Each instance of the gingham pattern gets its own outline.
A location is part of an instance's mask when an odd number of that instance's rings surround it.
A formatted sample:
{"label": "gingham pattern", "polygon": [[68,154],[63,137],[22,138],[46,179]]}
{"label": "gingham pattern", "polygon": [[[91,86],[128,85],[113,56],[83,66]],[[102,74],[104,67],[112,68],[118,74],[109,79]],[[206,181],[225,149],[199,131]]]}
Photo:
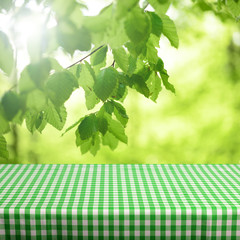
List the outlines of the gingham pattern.
{"label": "gingham pattern", "polygon": [[0,239],[107,239],[240,239],[240,165],[129,165],[26,165],[0,165]]}

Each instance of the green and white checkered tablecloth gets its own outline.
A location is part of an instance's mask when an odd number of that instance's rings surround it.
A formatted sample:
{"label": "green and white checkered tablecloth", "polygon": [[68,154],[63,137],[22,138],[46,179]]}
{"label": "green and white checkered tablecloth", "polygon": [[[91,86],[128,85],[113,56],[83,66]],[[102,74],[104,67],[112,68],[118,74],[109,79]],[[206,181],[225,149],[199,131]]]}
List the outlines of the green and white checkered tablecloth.
{"label": "green and white checkered tablecloth", "polygon": [[128,165],[28,165],[22,164],[10,165],[0,165],[0,239],[93,239],[206,239],[240,239],[240,165],[160,165],[154,164]]}

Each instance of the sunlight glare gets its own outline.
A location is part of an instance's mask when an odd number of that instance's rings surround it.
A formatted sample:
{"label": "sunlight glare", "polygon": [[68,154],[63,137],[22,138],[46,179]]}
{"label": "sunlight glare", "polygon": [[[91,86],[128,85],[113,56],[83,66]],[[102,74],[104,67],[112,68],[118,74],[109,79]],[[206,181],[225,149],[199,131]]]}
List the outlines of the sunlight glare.
{"label": "sunlight glare", "polygon": [[40,15],[36,14],[37,15],[26,16],[19,20],[19,22],[15,23],[15,29],[17,36],[22,43],[26,43],[30,38],[31,40],[34,36],[38,37],[42,30],[44,22],[43,23],[43,19]]}

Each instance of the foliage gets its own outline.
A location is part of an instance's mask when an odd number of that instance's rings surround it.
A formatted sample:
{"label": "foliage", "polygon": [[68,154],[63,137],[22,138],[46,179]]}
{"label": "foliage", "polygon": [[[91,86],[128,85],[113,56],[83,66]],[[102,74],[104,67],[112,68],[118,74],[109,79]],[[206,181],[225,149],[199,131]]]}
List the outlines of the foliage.
{"label": "foliage", "polygon": [[[150,0],[140,4],[138,0],[118,0],[103,8],[97,16],[91,16],[85,15],[86,5],[77,1],[47,0],[39,0],[36,2],[47,10],[51,7],[51,10],[46,18],[46,23],[52,17],[56,22],[56,26],[44,29],[44,36],[34,50],[40,54],[36,57],[28,46],[31,61],[19,75],[16,88],[14,87],[4,93],[1,99],[0,110],[0,157],[7,158],[6,141],[2,134],[9,132],[11,124],[23,124],[24,120],[27,128],[32,134],[36,131],[41,133],[48,124],[59,130],[64,128],[67,117],[67,112],[65,104],[75,90],[81,88],[85,93],[85,104],[89,112],[86,116],[80,116],[78,121],[66,129],[65,133],[75,128],[76,144],[81,150],[82,154],[88,152],[95,155],[100,148],[101,144],[106,145],[113,150],[118,146],[118,142],[128,143],[126,129],[129,117],[125,109],[125,99],[128,93],[128,88],[134,89],[138,93],[155,102],[163,86],[168,90],[175,93],[175,88],[168,80],[169,76],[164,66],[163,60],[158,56],[159,40],[164,35],[173,47],[178,48],[179,41],[175,25],[166,13],[171,1]],[[0,69],[11,78],[15,71],[16,60],[14,54],[16,47],[11,39],[6,33],[0,32]],[[195,0],[196,4],[217,14],[224,14],[239,19],[239,2],[234,0],[228,1],[215,1]],[[53,56],[59,47],[72,56],[79,51],[89,51],[90,61],[85,61],[85,57],[67,68],[63,68]],[[32,11],[28,5],[29,0],[25,0],[22,6],[16,7],[12,1],[6,1],[0,3],[2,14],[12,14],[14,20],[19,12],[26,10]],[[153,11],[148,10],[147,5],[152,5]],[[114,60],[112,64],[107,62],[107,58]]]}
{"label": "foliage", "polygon": [[203,11],[211,11],[213,12],[223,20],[224,20],[227,18],[233,18],[237,21],[239,21],[240,19],[240,1],[238,0],[213,0],[215,1],[207,0],[193,0],[191,1],[195,2],[198,7]]}
{"label": "foliage", "polygon": [[[168,81],[168,75],[158,54],[160,36],[165,35],[174,47],[178,48],[178,37],[174,23],[165,13],[171,2],[151,0],[141,6],[138,0],[115,1],[104,8],[95,16],[84,15],[85,4],[72,0],[66,4],[59,0],[40,0],[36,2],[46,9],[51,8],[49,16],[54,17],[57,23],[55,27],[49,28],[45,27],[42,42],[35,51],[40,53],[37,58],[32,56],[32,51],[28,51],[32,60],[19,75],[16,89],[11,89],[3,95],[1,101],[0,124],[2,128],[0,134],[10,131],[9,124],[21,124],[25,121],[28,130],[32,132],[37,131],[42,132],[48,123],[59,130],[63,129],[68,114],[64,105],[75,89],[82,88],[85,92],[86,108],[91,111],[95,106],[98,110],[83,117],[74,125],[76,129],[76,143],[84,154],[89,150],[94,156],[99,149],[101,142],[114,150],[120,141],[126,144],[128,140],[125,133],[128,117],[123,102],[127,95],[127,88],[131,88],[156,102],[162,84],[169,90],[175,92],[174,88]],[[6,75],[10,76],[12,72],[16,71],[13,54],[17,47],[6,33],[0,32],[0,68]],[[90,51],[90,62],[81,60],[65,69],[58,64],[57,60],[51,57],[59,47],[71,55],[77,51]],[[13,21],[16,21],[17,13],[32,9],[27,5],[29,1],[25,0],[21,7],[17,7],[10,1],[5,1],[0,6],[3,14],[13,14]],[[7,157],[5,140],[1,135],[1,157]],[[107,53],[115,60],[111,66],[106,63]],[[155,12],[145,10],[150,2]],[[50,45],[55,41],[55,46]],[[44,41],[45,47],[41,47]]]}

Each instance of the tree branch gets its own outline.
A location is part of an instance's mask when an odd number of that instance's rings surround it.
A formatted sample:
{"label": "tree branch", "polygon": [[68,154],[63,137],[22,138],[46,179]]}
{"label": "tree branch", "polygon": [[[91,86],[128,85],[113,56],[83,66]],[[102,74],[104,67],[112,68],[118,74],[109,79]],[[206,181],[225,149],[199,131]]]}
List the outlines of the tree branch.
{"label": "tree branch", "polygon": [[[85,59],[90,56],[97,51],[103,47],[105,45],[101,45],[101,46],[94,50],[86,56],[76,62],[72,64],[65,69],[67,69],[81,62]],[[18,86],[18,83],[14,83],[7,91],[11,91],[12,90]],[[115,62],[115,60],[114,60],[111,66],[115,67],[114,66]],[[17,59],[16,57],[15,59]]]}
{"label": "tree branch", "polygon": [[75,65],[81,62],[86,59],[86,58],[90,56],[97,51],[103,47],[105,45],[102,45],[90,53],[86,56],[74,63],[67,67],[66,69],[70,68]]}

